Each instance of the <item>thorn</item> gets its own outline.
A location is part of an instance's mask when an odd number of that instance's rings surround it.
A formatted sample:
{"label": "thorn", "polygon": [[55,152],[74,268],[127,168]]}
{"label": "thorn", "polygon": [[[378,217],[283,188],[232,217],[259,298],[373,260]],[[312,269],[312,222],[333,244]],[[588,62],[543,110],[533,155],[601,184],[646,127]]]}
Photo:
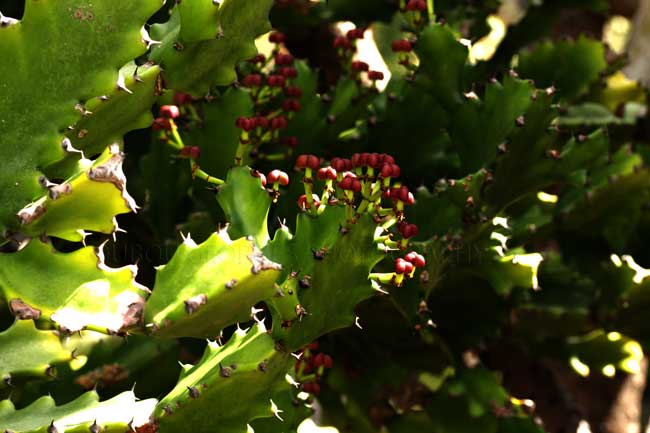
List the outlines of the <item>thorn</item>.
{"label": "thorn", "polygon": [[123,75],[119,74],[118,77],[116,84],[117,89],[123,91],[124,91],[129,94],[133,94],[133,92],[128,89],[125,84],[125,80]]}
{"label": "thorn", "polygon": [[220,364],[220,376],[225,378],[229,378],[231,376],[232,372],[232,367],[222,367]]}
{"label": "thorn", "polygon": [[89,429],[91,433],[100,433],[102,429],[101,428],[97,423],[97,421],[95,420]]}
{"label": "thorn", "polygon": [[47,433],[58,433],[58,430],[54,424],[54,420],[52,420],[51,423],[47,429]]}
{"label": "thorn", "polygon": [[133,426],[134,420],[134,418],[132,418],[127,425],[128,428],[130,432],[134,432],[136,431]]}
{"label": "thorn", "polygon": [[359,318],[357,315],[355,318],[355,327],[356,325],[359,329],[363,329],[359,322]]}
{"label": "thorn", "polygon": [[196,387],[187,387],[189,394],[192,399],[195,399],[199,397],[200,395],[200,393]]}
{"label": "thorn", "polygon": [[151,48],[152,45],[157,45],[161,44],[161,41],[156,41],[151,39],[149,34],[145,28],[144,25],[141,29],[141,39],[143,43],[147,46],[147,49]]}
{"label": "thorn", "polygon": [[258,323],[258,325],[261,321],[256,317],[256,314],[265,311],[262,309],[255,308],[255,306],[254,306],[252,307],[251,308],[251,319]]}
{"label": "thorn", "polygon": [[259,363],[258,366],[259,371],[263,372],[263,373],[267,371],[268,365],[268,360],[265,359],[265,360]]}
{"label": "thorn", "polygon": [[142,83],[143,81],[138,74],[138,70],[139,68],[137,65],[134,71],[133,76],[134,81],[138,83]]}
{"label": "thorn", "polygon": [[271,404],[271,408],[274,414],[279,420],[284,421],[283,418],[281,418],[279,414],[283,412],[283,411],[279,409],[272,399],[270,400]]}

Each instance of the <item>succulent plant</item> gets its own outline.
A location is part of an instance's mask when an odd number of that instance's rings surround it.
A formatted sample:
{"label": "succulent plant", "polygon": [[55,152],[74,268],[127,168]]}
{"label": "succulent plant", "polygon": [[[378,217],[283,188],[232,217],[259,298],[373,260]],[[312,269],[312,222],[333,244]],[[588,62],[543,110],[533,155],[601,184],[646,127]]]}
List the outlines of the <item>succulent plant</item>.
{"label": "succulent plant", "polygon": [[[625,58],[614,58],[602,41],[585,36],[561,41],[552,33],[565,5],[550,0],[530,6],[520,23],[508,23],[491,59],[477,60],[476,50],[496,16],[493,2],[372,1],[242,0],[125,1],[119,0],[26,1],[21,20],[0,15],[0,140],[5,162],[0,181],[0,430],[6,433],[107,432],[293,432],[320,407],[319,420],[344,432],[556,432],[547,404],[533,402],[550,383],[535,377],[517,381],[519,364],[553,371],[554,380],[570,371],[563,390],[576,380],[619,379],[640,372],[650,330],[643,317],[649,305],[646,243],[650,189],[646,91],[620,73]],[[373,41],[385,62],[381,67],[364,56],[365,46]],[[590,1],[571,10],[601,13]],[[340,20],[355,22],[353,29],[335,24]],[[600,422],[588,411],[581,416]]]}

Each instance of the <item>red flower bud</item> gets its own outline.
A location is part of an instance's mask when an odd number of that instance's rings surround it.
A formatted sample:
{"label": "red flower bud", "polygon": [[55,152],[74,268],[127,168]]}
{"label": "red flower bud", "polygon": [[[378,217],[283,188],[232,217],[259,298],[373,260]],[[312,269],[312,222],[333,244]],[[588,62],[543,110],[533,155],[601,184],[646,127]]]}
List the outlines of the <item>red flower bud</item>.
{"label": "red flower bud", "polygon": [[407,273],[407,274],[413,271],[413,264],[401,258],[397,258],[399,259],[396,259],[394,265],[394,269],[395,273],[399,274],[403,274]]}
{"label": "red flower bud", "polygon": [[244,87],[260,87],[262,84],[262,80],[263,82],[262,76],[259,74],[250,74],[246,76],[245,76],[242,83],[243,83]]}
{"label": "red flower bud", "polygon": [[298,140],[297,137],[293,136],[286,136],[288,137],[283,137],[281,140],[282,143],[287,146],[292,148],[296,148],[298,144]]}
{"label": "red flower bud", "polygon": [[399,39],[392,42],[392,50],[395,52],[408,52],[412,51],[412,45],[410,41],[406,39]]}
{"label": "red flower bud", "polygon": [[302,154],[297,157],[295,167],[299,169],[308,168],[315,170],[319,168],[320,162],[319,158],[314,155],[306,154]]}
{"label": "red flower bud", "polygon": [[426,11],[427,8],[425,0],[409,0],[406,6],[406,10],[411,11],[422,11],[420,12]]}
{"label": "red flower bud", "polygon": [[320,386],[318,383],[314,382],[311,382],[303,384],[303,391],[309,393],[316,395],[320,394]]}
{"label": "red flower bud", "polygon": [[198,160],[200,156],[200,147],[196,146],[184,146],[184,147],[180,149],[180,151],[179,155],[182,157],[186,158],[190,158],[194,160]]}
{"label": "red flower bud", "polygon": [[268,175],[268,182],[273,184],[278,183],[283,186],[285,186],[289,184],[289,178],[288,174],[280,170],[272,170]]}
{"label": "red flower bud", "polygon": [[351,48],[351,44],[349,40],[349,39],[346,38],[341,36],[339,36],[334,39],[333,46],[335,48],[342,48],[347,49]]}
{"label": "red flower bud", "polygon": [[319,169],[317,176],[319,180],[335,180],[337,177],[337,172],[334,168],[330,167],[324,167]]}
{"label": "red flower bud", "polygon": [[352,164],[350,160],[348,159],[340,158],[336,157],[332,159],[330,163],[333,168],[338,172],[343,172],[352,169]]}
{"label": "red flower bud", "polygon": [[360,181],[354,176],[350,174],[346,174],[344,178],[339,183],[339,188],[346,190],[350,190],[354,192],[360,192],[362,188]]}
{"label": "red flower bud", "polygon": [[155,130],[171,130],[171,124],[168,118],[159,117],[154,120],[154,121],[152,125],[152,129]]}
{"label": "red flower bud", "polygon": [[378,168],[380,163],[380,158],[378,153],[372,153],[367,155],[366,164],[370,167],[374,168]]}
{"label": "red flower bud", "polygon": [[419,229],[417,225],[404,222],[402,222],[398,225],[398,229],[404,238],[409,238],[417,236],[419,233]]}
{"label": "red flower bud", "polygon": [[382,163],[395,164],[395,160],[394,159],[391,155],[385,154],[380,154],[381,162]]}
{"label": "red flower bud", "polygon": [[286,66],[291,65],[294,63],[294,57],[290,54],[277,54],[275,57],[275,61],[276,65],[282,66]]}
{"label": "red flower bud", "polygon": [[255,120],[251,118],[248,118],[241,116],[236,119],[235,125],[239,128],[245,131],[249,131],[255,128],[256,124]]}
{"label": "red flower bud", "polygon": [[413,195],[409,192],[408,187],[404,186],[398,188],[391,188],[389,195],[390,198],[395,201],[399,200],[408,205],[412,205],[414,203],[414,199]]}
{"label": "red flower bud", "polygon": [[265,56],[263,54],[259,54],[254,57],[248,60],[248,62],[253,64],[264,63],[266,60]]}
{"label": "red flower bud", "polygon": [[365,162],[366,156],[367,154],[356,153],[352,155],[351,160],[351,164],[353,168],[359,167],[364,165],[363,162]]}
{"label": "red flower bud", "polygon": [[160,109],[160,115],[163,117],[170,119],[174,119],[179,117],[180,113],[179,108],[175,105],[163,105]]}
{"label": "red flower bud", "polygon": [[178,105],[182,105],[189,104],[193,102],[193,97],[189,94],[180,92],[176,92],[173,97],[174,104]]}
{"label": "red flower bud", "polygon": [[300,87],[294,86],[288,86],[284,89],[284,93],[286,97],[300,98],[302,95],[302,91]]}
{"label": "red flower bud", "polygon": [[308,347],[311,351],[313,351],[318,350],[319,346],[319,342],[317,341],[313,341],[315,342],[310,343]]}
{"label": "red flower bud", "polygon": [[286,37],[284,33],[278,32],[274,32],[269,35],[269,41],[273,43],[284,43],[286,39]]}
{"label": "red flower bud", "polygon": [[[309,209],[309,203],[307,202],[306,195],[304,194],[300,196],[298,200],[298,204],[299,208],[304,209]],[[320,202],[320,198],[317,194],[312,194],[313,204],[314,202],[315,207],[319,207],[321,203]]]}
{"label": "red flower bud", "polygon": [[327,369],[331,369],[333,366],[333,360],[331,356],[329,355],[324,355],[323,360],[323,366]]}
{"label": "red flower bud", "polygon": [[313,364],[316,368],[321,367],[324,363],[324,355],[323,353],[319,353],[313,357]]}
{"label": "red flower bud", "polygon": [[272,87],[283,87],[285,84],[286,80],[284,76],[282,75],[270,75],[267,80],[267,84]]}
{"label": "red flower bud", "polygon": [[301,106],[299,101],[294,99],[288,99],[283,102],[282,106],[284,111],[289,112],[296,112],[300,110]]}
{"label": "red flower bud", "polygon": [[279,72],[283,76],[287,78],[293,78],[297,77],[297,69],[293,67],[282,67]]}
{"label": "red flower bud", "polygon": [[351,64],[352,69],[360,72],[362,71],[366,71],[366,73],[369,69],[369,67],[368,63],[361,61],[353,61]]}
{"label": "red flower bud", "polygon": [[269,120],[266,117],[257,115],[259,116],[254,117],[254,119],[256,127],[264,128],[264,129],[268,128],[269,124]]}
{"label": "red flower bud", "polygon": [[286,128],[288,123],[287,122],[286,118],[283,116],[277,116],[271,120],[271,129],[276,130],[280,129],[284,129]]}
{"label": "red flower bud", "polygon": [[262,173],[256,170],[251,170],[251,174],[252,176],[260,179],[261,181],[262,186],[265,187],[267,183],[267,180],[266,176]]}
{"label": "red flower bud", "polygon": [[411,263],[417,268],[421,268],[425,266],[426,266],[426,262],[423,256],[415,252],[410,252],[403,258],[407,261]]}
{"label": "red flower bud", "polygon": [[383,80],[384,78],[384,74],[380,71],[370,71],[366,74],[368,74],[368,79],[373,80]]}
{"label": "red flower bud", "polygon": [[363,39],[364,37],[365,30],[360,28],[355,28],[357,29],[352,29],[348,31],[346,35],[348,39],[352,40],[357,39]]}
{"label": "red flower bud", "polygon": [[390,177],[395,178],[400,176],[401,171],[399,166],[395,164],[385,163],[384,163],[381,168],[380,176],[383,178],[388,178]]}

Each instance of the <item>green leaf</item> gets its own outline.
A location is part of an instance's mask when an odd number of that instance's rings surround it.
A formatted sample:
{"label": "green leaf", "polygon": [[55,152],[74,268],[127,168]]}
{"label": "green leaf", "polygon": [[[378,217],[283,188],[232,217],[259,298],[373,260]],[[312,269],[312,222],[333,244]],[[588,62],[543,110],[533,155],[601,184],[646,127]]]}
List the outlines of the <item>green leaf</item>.
{"label": "green leaf", "polygon": [[531,51],[520,53],[518,71],[523,77],[535,80],[537,86],[542,87],[555,86],[562,97],[569,99],[574,98],[586,91],[589,85],[599,78],[599,74],[608,66],[605,60],[605,49],[601,42],[592,40],[582,35],[576,41],[543,42]]}
{"label": "green leaf", "polygon": [[133,265],[117,269],[107,267],[103,262],[101,247],[97,251],[92,247],[85,247],[70,253],[62,253],[55,251],[51,245],[33,239],[29,244],[16,253],[0,254],[0,289],[17,317],[27,319],[42,317],[51,320],[66,332],[73,332],[86,328],[100,332],[119,333],[139,324],[144,301],[143,295],[149,290],[135,282],[137,267]]}
{"label": "green leaf", "polygon": [[[375,223],[369,215],[364,215],[347,230],[340,230],[346,224],[345,207],[327,207],[324,213],[316,218],[303,214],[299,215],[295,236],[291,237],[286,234],[277,235],[265,248],[265,253],[271,258],[282,263],[286,271],[297,271],[299,278],[308,278],[310,287],[300,290],[298,295],[300,306],[306,310],[306,315],[295,321],[288,327],[282,326],[282,321],[293,318],[274,314],[273,334],[290,350],[296,350],[328,332],[352,325],[355,317],[354,308],[357,304],[375,293],[368,276],[371,270],[385,255],[378,250],[374,241]],[[313,254],[319,250],[324,256],[321,261]],[[289,312],[293,311],[295,318],[296,305],[290,305]],[[283,302],[283,298],[275,298],[272,303]]]}
{"label": "green leaf", "polygon": [[289,354],[278,349],[273,339],[260,323],[247,332],[239,328],[225,345],[221,346],[214,342],[209,342],[201,360],[194,366],[188,365],[184,367],[176,387],[159,402],[154,413],[155,420],[159,422],[160,433],[187,431],[199,433],[210,433],[216,431],[227,433],[241,433],[246,431],[246,425],[255,419],[275,416],[272,406],[272,398],[278,390],[288,387],[285,376],[293,359]]}
{"label": "green leaf", "polygon": [[201,96],[207,93],[213,85],[229,85],[236,80],[235,65],[239,62],[253,57],[257,52],[254,42],[255,38],[270,30],[268,15],[272,4],[272,0],[225,0],[218,3],[199,0],[185,0],[174,7],[170,20],[166,23],[152,26],[152,36],[163,43],[153,49],[151,58],[161,63],[168,87]]}
{"label": "green leaf", "polygon": [[263,248],[269,240],[267,224],[267,218],[271,202],[271,198],[261,183],[260,179],[252,176],[250,168],[246,167],[235,167],[230,170],[225,184],[220,187],[217,199],[224,212],[229,223],[228,233],[233,238],[252,236],[259,247]]}
{"label": "green leaf", "polygon": [[54,376],[53,364],[72,360],[72,353],[62,347],[59,337],[52,331],[43,331],[36,329],[33,321],[29,320],[15,322],[10,328],[0,334],[0,379],[1,377],[0,388],[14,382],[15,378]]}
{"label": "green leaf", "polygon": [[[4,157],[4,168],[0,177],[0,230],[18,225],[15,213],[42,193],[38,181],[40,169],[64,158],[66,154],[61,145],[64,130],[78,121],[82,114],[74,107],[98,96],[112,93],[117,85],[119,67],[145,52],[146,46],[140,30],[147,20],[160,6],[159,0],[146,0],[135,2],[124,0],[63,0],[58,3],[26,1],[23,21],[0,28],[0,58],[13,60],[0,64],[0,74],[3,78],[0,94],[0,144]],[[65,52],[65,61],[60,60]]]}
{"label": "green leaf", "polygon": [[209,103],[202,104],[203,122],[183,134],[184,144],[200,146],[201,152],[199,163],[202,169],[214,176],[223,179],[227,176],[228,170],[232,167],[236,151],[238,147],[241,130],[234,123],[239,116],[249,116],[253,114],[253,103],[249,92],[240,88],[229,88],[215,100]]}
{"label": "green leaf", "polygon": [[277,417],[267,418],[261,418],[252,422],[251,425],[256,433],[297,433],[298,427],[302,422],[313,414],[313,410],[308,402],[304,400],[296,388],[278,389],[272,397],[273,401],[282,412],[278,415],[283,419]]}
{"label": "green leaf", "polygon": [[[73,148],[82,151],[87,158],[91,158],[102,151],[112,143],[121,142],[124,134],[132,130],[150,127],[153,119],[151,108],[155,100],[155,87],[160,71],[159,67],[146,64],[138,67],[132,62],[120,69],[119,73],[123,80],[123,85],[128,91],[118,87],[114,88],[111,92],[89,100],[79,109],[83,111],[83,115],[71,130],[66,130],[66,135],[70,140]],[[67,154],[63,160],[45,168],[45,175],[56,178],[68,178],[75,172],[76,165],[82,154],[75,152]]]}
{"label": "green leaf", "polygon": [[126,178],[122,170],[123,156],[118,145],[114,143],[93,163],[88,160],[81,160],[79,164],[79,172],[71,178],[59,185],[50,186],[48,194],[20,211],[19,215],[25,233],[36,236],[43,234],[57,237],[72,241],[82,241],[86,235],[84,229],[104,233],[112,233],[118,228],[114,216],[137,210],[135,202],[126,190]]}
{"label": "green leaf", "polygon": [[251,308],[258,302],[275,294],[274,282],[279,276],[280,265],[265,258],[253,242],[243,238],[231,242],[225,232],[215,233],[202,244],[196,245],[188,236],[168,263],[158,268],[154,290],[147,302],[145,310],[145,324],[157,335],[169,337],[180,337],[215,338],[225,326],[251,320]]}
{"label": "green leaf", "polygon": [[448,110],[457,106],[462,103],[464,89],[463,78],[463,72],[468,54],[467,48],[458,41],[449,27],[440,25],[432,25],[424,30],[420,35],[415,50],[420,60],[420,69],[415,82],[433,96]]}
{"label": "green leaf", "polygon": [[640,344],[634,340],[617,332],[606,332],[599,330],[584,336],[569,338],[565,350],[572,362],[576,360],[590,369],[612,377],[617,369],[630,374],[638,374],[641,370],[641,365],[644,355]]}
{"label": "green leaf", "polygon": [[129,425],[138,426],[146,423],[156,403],[154,399],[137,401],[133,392],[125,392],[107,401],[99,402],[99,396],[94,390],[82,395],[74,401],[57,407],[53,398],[49,396],[43,396],[24,409],[16,410],[10,400],[0,401],[0,430],[18,433],[40,433],[47,432],[52,423],[57,431],[69,433],[87,433],[92,426],[99,427],[103,433],[122,433],[129,430]]}
{"label": "green leaf", "polygon": [[497,153],[497,148],[516,127],[516,120],[526,112],[532,101],[534,86],[528,82],[507,76],[502,83],[496,82],[487,85],[483,100],[475,99],[466,99],[453,118],[450,129],[450,134],[453,142],[458,146],[458,150],[464,170],[468,172],[473,172],[492,163]]}

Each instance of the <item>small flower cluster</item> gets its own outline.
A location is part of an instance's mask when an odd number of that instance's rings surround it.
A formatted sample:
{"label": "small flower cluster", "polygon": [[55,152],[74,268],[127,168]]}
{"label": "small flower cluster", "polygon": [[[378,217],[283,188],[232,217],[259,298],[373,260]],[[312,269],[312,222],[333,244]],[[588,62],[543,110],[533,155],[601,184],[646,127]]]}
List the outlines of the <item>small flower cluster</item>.
{"label": "small flower cluster", "polygon": [[318,352],[319,344],[317,340],[305,348],[300,354],[300,358],[296,363],[294,368],[297,380],[302,384],[302,391],[316,395],[320,394],[320,381],[326,370],[333,368],[333,360],[331,356],[322,352]]}
{"label": "small flower cluster", "polygon": [[398,63],[406,67],[410,66],[411,62],[409,54],[413,49],[413,42],[408,39],[398,39],[393,41],[391,46],[394,53],[399,53],[399,58]]}
{"label": "small flower cluster", "polygon": [[266,187],[267,185],[271,185],[271,187],[267,189],[273,198],[273,201],[276,202],[279,196],[279,186],[288,186],[290,180],[289,176],[286,172],[279,170],[275,169],[270,172],[266,176],[255,169],[250,172],[252,176],[260,178],[262,187]]}
{"label": "small flower cluster", "polygon": [[[299,200],[299,204],[304,211],[308,211],[314,214],[321,213],[326,204],[335,205],[344,204],[356,212],[357,217],[364,213],[372,213],[378,220],[394,214],[396,221],[402,221],[405,206],[414,204],[414,199],[413,195],[406,186],[400,184],[396,179],[400,174],[401,170],[392,156],[386,154],[370,153],[356,153],[349,159],[336,157],[331,160],[328,166],[321,167],[321,160],[314,155],[303,154],[297,157],[295,165],[296,170],[304,170],[303,183],[305,187],[305,193]],[[323,194],[319,197],[313,193],[313,187],[316,180],[324,182]],[[389,199],[393,205],[391,209],[382,208],[382,199]]]}
{"label": "small flower cluster", "polygon": [[[370,214],[377,224],[388,230],[394,226],[396,231],[375,238],[383,250],[405,250],[409,247],[411,240],[419,234],[418,226],[405,221],[405,207],[414,204],[415,199],[408,187],[400,184],[398,180],[401,170],[391,155],[375,153],[355,153],[350,159],[337,157],[331,159],[328,164],[323,164],[318,156],[307,154],[299,155],[295,161],[295,170],[303,172],[302,181],[305,193],[300,196],[297,203],[300,209],[309,215],[316,216],[324,212],[328,206],[345,206],[347,211],[347,222],[352,225],[364,214]],[[400,285],[404,277],[411,278],[415,268],[422,267],[424,259],[420,255],[416,261],[407,258],[412,256],[408,255],[403,260],[413,265],[403,273],[396,272],[388,277],[382,276],[379,280]],[[319,185],[323,186],[321,194],[315,193],[314,188]],[[273,188],[277,192],[277,183]],[[276,175],[273,179],[281,179]]]}
{"label": "small flower cluster", "polygon": [[250,93],[255,109],[255,115],[251,117],[239,117],[236,121],[236,126],[241,129],[240,138],[240,147],[235,158],[236,164],[240,165],[247,150],[249,155],[264,158],[270,157],[260,153],[260,146],[265,143],[280,143],[284,145],[288,154],[298,143],[296,136],[281,136],[282,131],[286,129],[295,113],[301,110],[301,103],[302,89],[293,83],[298,75],[294,57],[283,48],[286,37],[282,32],[272,32],[269,37],[269,41],[275,45],[271,56],[267,59],[262,53],[249,60],[246,73],[241,82],[244,87],[250,89]]}
{"label": "small flower cluster", "polygon": [[343,65],[349,65],[349,69],[352,77],[360,81],[362,72],[366,74],[367,79],[375,85],[377,81],[384,80],[384,74],[380,71],[370,70],[369,64],[363,61],[357,60],[351,61],[357,50],[357,41],[364,38],[365,29],[360,28],[350,29],[345,35],[337,36],[333,42],[333,46],[337,51],[338,56]]}
{"label": "small flower cluster", "polygon": [[406,14],[407,21],[416,29],[420,28],[426,23],[425,18],[428,8],[426,0],[401,0],[400,5],[400,10]]}
{"label": "small flower cluster", "polygon": [[199,146],[191,146],[185,145],[182,138],[179,133],[177,122],[183,116],[191,118],[193,120],[200,119],[192,104],[193,100],[192,95],[177,92],[174,96],[174,102],[179,105],[164,105],[160,107],[159,115],[153,122],[152,129],[156,131],[160,131],[160,139],[169,144],[178,151],[178,157],[184,159],[189,159],[191,163],[191,171],[193,178],[197,177],[215,185],[222,185],[224,181],[209,175],[200,168],[198,163],[201,154],[201,150]]}

